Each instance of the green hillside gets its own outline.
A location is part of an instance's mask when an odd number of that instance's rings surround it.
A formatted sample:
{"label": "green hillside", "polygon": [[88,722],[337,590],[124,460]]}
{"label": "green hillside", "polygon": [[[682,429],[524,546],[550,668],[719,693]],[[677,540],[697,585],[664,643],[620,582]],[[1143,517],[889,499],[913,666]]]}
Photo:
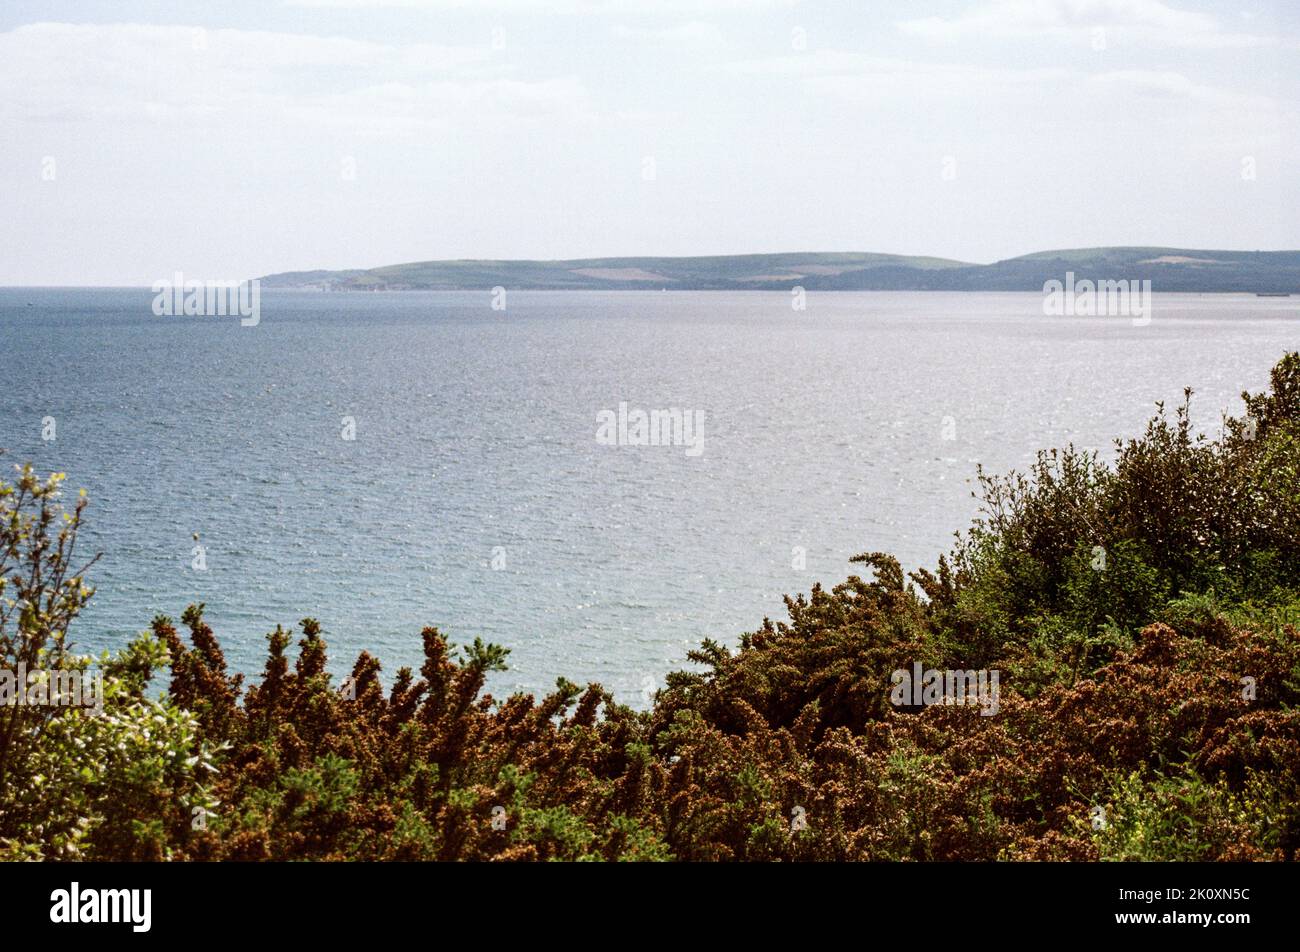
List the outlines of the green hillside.
{"label": "green hillside", "polygon": [[342,291],[484,289],[500,286],[516,289],[575,289],[782,290],[798,285],[810,290],[972,290],[1039,291],[1048,280],[1063,280],[1069,270],[1080,280],[1150,280],[1154,291],[1300,293],[1300,251],[1254,252],[1118,246],[1101,248],[1044,251],[983,265],[936,257],[865,253],[792,253],[694,257],[618,257],[553,261],[472,259],[407,263],[362,270],[288,272],[262,277],[264,286]]}

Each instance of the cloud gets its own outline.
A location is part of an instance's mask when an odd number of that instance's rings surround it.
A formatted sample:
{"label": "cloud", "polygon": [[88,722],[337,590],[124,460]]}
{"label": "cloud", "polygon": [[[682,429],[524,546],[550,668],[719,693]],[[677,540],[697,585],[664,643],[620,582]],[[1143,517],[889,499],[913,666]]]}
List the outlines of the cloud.
{"label": "cloud", "polygon": [[1181,73],[1173,71],[1139,70],[1117,70],[1092,74],[1087,77],[1087,84],[1100,91],[1117,93],[1125,101],[1132,102],[1136,96],[1159,100],[1186,102],[1236,112],[1242,117],[1249,113],[1264,117],[1275,116],[1278,102],[1270,97],[1247,94],[1198,83]]}
{"label": "cloud", "polygon": [[717,68],[723,72],[744,76],[760,75],[795,78],[807,84],[812,91],[903,100],[931,95],[956,96],[985,95],[995,87],[1030,86],[1037,88],[1072,76],[1068,70],[1052,67],[1019,69],[956,63],[927,62],[875,56],[850,51],[823,49],[799,54],[731,62]]}
{"label": "cloud", "polygon": [[1214,17],[1203,13],[1178,9],[1158,0],[993,0],[984,5],[950,17],[934,16],[901,21],[896,25],[902,33],[935,42],[954,42],[977,38],[1028,39],[1050,38],[1085,41],[1102,30],[1108,42],[1203,49],[1300,48],[1300,41],[1291,38],[1226,31]]}
{"label": "cloud", "polygon": [[794,6],[799,0],[283,0],[287,6],[323,9],[377,9],[381,8],[441,11],[502,12],[547,14],[668,15],[697,15],[703,13],[753,12],[757,9]]}
{"label": "cloud", "polygon": [[1143,105],[1149,107],[1146,122],[1165,118],[1196,126],[1199,135],[1231,135],[1236,143],[1258,130],[1276,129],[1283,121],[1295,123],[1294,112],[1276,98],[1200,83],[1177,71],[1132,69],[1095,72],[1066,66],[1018,67],[925,61],[876,56],[852,51],[824,49],[797,54],[729,62],[714,70],[742,77],[767,77],[774,81],[797,82],[808,94],[938,116],[951,106],[962,112],[975,108],[984,113],[1030,121],[1030,115],[1049,122],[1066,115],[1106,123]]}
{"label": "cloud", "polygon": [[589,111],[586,92],[578,81],[564,78],[524,81],[509,75],[510,67],[494,57],[490,45],[460,47],[421,43],[391,44],[299,34],[157,25],[37,23],[0,33],[0,117],[32,120],[159,120],[257,117],[373,128],[437,123],[469,109],[504,115],[578,116]]}
{"label": "cloud", "polygon": [[720,47],[725,44],[725,36],[722,30],[715,24],[699,21],[691,21],[668,27],[648,27],[619,24],[613,27],[612,32],[617,38],[656,43],[677,47],[694,49]]}

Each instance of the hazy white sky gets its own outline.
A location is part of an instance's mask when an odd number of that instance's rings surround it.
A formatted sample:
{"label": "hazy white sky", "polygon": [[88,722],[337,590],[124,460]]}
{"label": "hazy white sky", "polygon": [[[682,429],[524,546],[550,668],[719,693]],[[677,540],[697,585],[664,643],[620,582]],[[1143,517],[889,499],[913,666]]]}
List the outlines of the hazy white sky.
{"label": "hazy white sky", "polygon": [[146,284],[179,270],[196,279],[229,280],[284,270],[355,267],[452,257],[531,258],[813,250],[888,251],[987,261],[1050,248],[1130,243],[1244,249],[1300,249],[1300,4],[1278,0],[986,0],[900,3],[689,0],[308,0],[201,3],[8,1],[0,12],[0,284]]}

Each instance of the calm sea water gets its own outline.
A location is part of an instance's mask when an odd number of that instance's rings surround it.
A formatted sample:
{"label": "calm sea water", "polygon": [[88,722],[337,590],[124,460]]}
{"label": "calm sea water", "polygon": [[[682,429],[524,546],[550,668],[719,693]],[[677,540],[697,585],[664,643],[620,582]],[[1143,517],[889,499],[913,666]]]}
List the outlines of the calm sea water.
{"label": "calm sea water", "polygon": [[[1300,300],[1221,295],[1156,295],[1153,323],[1137,328],[1126,318],[1043,317],[1040,294],[850,293],[811,295],[806,312],[792,311],[789,293],[510,292],[507,311],[492,311],[488,293],[330,294],[264,291],[260,326],[245,329],[236,318],[154,317],[149,290],[0,290],[0,335],[5,373],[0,433],[7,460],[65,472],[92,495],[85,541],[104,556],[91,577],[99,592],[73,632],[83,651],[118,646],[160,612],[177,617],[189,602],[202,601],[234,668],[260,671],[267,631],[310,615],[321,620],[338,673],[365,647],[384,661],[386,673],[420,662],[420,628],[434,623],[459,643],[481,636],[512,648],[511,669],[492,682],[494,692],[549,690],[558,676],[599,681],[638,706],[705,636],[731,643],[767,616],[784,617],[781,595],[843,580],[855,552],[890,550],[909,568],[931,565],[975,512],[975,464],[997,471],[1026,465],[1037,448],[1068,443],[1109,451],[1112,437],[1135,435],[1156,407],[1194,386],[1194,421],[1213,433],[1243,388],[1261,389],[1280,354],[1300,346]],[[623,403],[646,410],[680,408],[703,414],[703,452],[691,457],[682,446],[608,446],[596,442],[597,413]],[[194,532],[205,549],[206,571],[194,570]],[[55,418],[56,439],[42,440],[43,418]],[[345,416],[355,420],[355,440],[344,439]]]}

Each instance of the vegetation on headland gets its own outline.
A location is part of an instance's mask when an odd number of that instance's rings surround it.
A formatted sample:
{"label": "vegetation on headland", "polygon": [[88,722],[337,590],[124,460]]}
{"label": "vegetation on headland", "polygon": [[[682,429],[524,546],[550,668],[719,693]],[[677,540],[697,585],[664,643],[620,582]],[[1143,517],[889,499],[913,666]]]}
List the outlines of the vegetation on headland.
{"label": "vegetation on headland", "polygon": [[1143,246],[1059,250],[1034,253],[987,264],[974,264],[945,258],[857,252],[816,252],[680,257],[634,257],[561,260],[450,260],[407,263],[362,270],[288,272],[261,277],[264,287],[309,288],[338,291],[489,289],[499,286],[510,289],[587,290],[597,289],[766,290],[785,291],[797,284],[809,291],[857,290],[1042,291],[1047,281],[1064,281],[1070,272],[1079,280],[1150,280],[1156,292],[1247,292],[1300,293],[1300,251],[1249,251],[1205,250]]}
{"label": "vegetation on headland", "polygon": [[[908,574],[882,552],[856,558],[870,573],[787,600],[788,622],[766,621],[732,650],[707,641],[643,713],[618,704],[604,688],[560,682],[549,696],[494,699],[482,693],[487,674],[505,665],[506,650],[478,641],[454,650],[434,627],[423,630],[424,664],[381,685],[379,661],[363,652],[342,687],[326,671],[326,648],[315,620],[271,633],[265,669],[254,684],[230,673],[199,605],[182,614],[183,634],[167,617],[98,666],[105,676],[104,713],[75,708],[0,706],[0,857],[11,859],[781,860],[1286,859],[1300,853],[1300,353],[1288,354],[1273,370],[1269,392],[1246,396],[1246,416],[1226,421],[1217,440],[1193,433],[1185,405],[1157,415],[1139,437],[1118,443],[1113,465],[1072,449],[1042,453],[1029,473],[983,478],[983,513],[935,569]],[[57,479],[42,481],[28,470],[0,493],[0,668],[85,665],[68,651],[67,627],[91,593],[72,554],[84,504],[62,514]],[[936,669],[989,669],[1001,672],[998,712],[944,704],[897,707],[890,700],[890,672],[919,662]],[[150,691],[152,677],[170,671],[165,694]]]}

